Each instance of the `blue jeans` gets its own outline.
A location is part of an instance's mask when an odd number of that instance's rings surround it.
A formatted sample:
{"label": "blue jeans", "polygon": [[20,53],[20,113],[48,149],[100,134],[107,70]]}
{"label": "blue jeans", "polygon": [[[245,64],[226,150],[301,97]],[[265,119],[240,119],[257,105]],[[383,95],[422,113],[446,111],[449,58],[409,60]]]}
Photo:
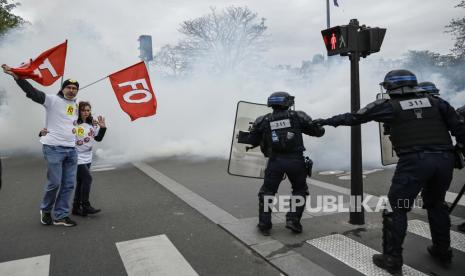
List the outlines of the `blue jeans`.
{"label": "blue jeans", "polygon": [[45,193],[40,209],[46,212],[51,212],[53,208],[55,219],[60,219],[69,216],[70,201],[74,188],[76,180],[77,162],[77,153],[75,148],[57,146],[43,145],[43,150],[44,158],[47,162],[47,184],[45,188]]}

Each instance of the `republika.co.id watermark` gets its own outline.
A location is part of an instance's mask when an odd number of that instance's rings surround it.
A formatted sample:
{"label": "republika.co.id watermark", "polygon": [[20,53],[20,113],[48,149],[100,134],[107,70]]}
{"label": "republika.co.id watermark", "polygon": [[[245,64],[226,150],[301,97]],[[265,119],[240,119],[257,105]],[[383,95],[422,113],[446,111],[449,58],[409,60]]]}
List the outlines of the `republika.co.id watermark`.
{"label": "republika.co.id watermark", "polygon": [[384,210],[392,212],[392,207],[399,209],[403,209],[422,208],[423,202],[420,197],[414,200],[406,199],[399,199],[395,202],[391,204],[387,196],[382,196],[378,197],[370,195],[360,196],[349,196],[348,201],[346,196],[340,195],[336,196],[332,195],[319,195],[312,197],[297,196],[289,195],[283,195],[275,196],[265,195],[263,208],[267,213],[270,209],[273,212],[295,212],[298,207],[305,207],[305,210],[309,213],[324,213],[347,212],[359,212],[363,209],[367,212],[380,212]]}

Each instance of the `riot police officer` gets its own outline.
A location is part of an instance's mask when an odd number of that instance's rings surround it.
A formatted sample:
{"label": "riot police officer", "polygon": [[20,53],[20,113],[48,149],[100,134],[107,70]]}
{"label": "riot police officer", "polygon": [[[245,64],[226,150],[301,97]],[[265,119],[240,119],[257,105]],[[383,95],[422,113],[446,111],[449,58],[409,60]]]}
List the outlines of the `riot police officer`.
{"label": "riot police officer", "polygon": [[[308,187],[306,182],[307,172],[305,161],[303,155],[305,149],[302,134],[319,137],[323,136],[325,131],[323,127],[312,123],[312,118],[302,111],[294,111],[289,109],[294,105],[294,97],[285,92],[274,92],[269,97],[267,101],[268,106],[273,108],[273,112],[257,118],[254,123],[249,134],[240,136],[239,143],[246,143],[255,146],[261,145],[262,151],[269,159],[265,173],[264,182],[258,193],[259,201],[259,220],[258,227],[263,235],[269,235],[272,227],[271,216],[271,208],[265,204],[265,200],[270,200],[277,192],[279,186],[285,174],[286,174],[290,181],[292,186],[292,195],[304,201],[308,195]],[[299,223],[306,205],[301,206],[291,206],[291,210],[286,215],[286,227],[296,233],[302,233],[302,225]]]}
{"label": "riot police officer", "polygon": [[[456,110],[459,115],[460,115],[462,120],[465,121],[465,105],[461,107]],[[459,225],[458,228],[459,231],[465,232],[465,223],[463,223]]]}
{"label": "riot police officer", "polygon": [[425,91],[425,93],[426,93],[434,97],[439,97],[439,91],[440,91],[433,82],[422,82],[418,84],[418,87]]}
{"label": "riot police officer", "polygon": [[[439,91],[440,91],[433,82],[422,82],[417,85],[423,90],[425,90],[425,93],[433,96],[434,97],[439,97],[440,95]],[[462,106],[456,110],[459,114],[460,115],[462,120],[465,121],[465,106]],[[465,232],[465,223],[462,223],[462,224],[458,226],[458,230],[464,232]]]}
{"label": "riot police officer", "polygon": [[456,137],[457,142],[465,143],[465,125],[461,122],[457,113],[446,101],[426,94],[417,87],[417,77],[408,70],[394,70],[387,73],[381,85],[386,89],[390,99],[376,100],[357,112],[337,115],[327,119],[314,120],[323,125],[330,125],[336,127],[340,125],[357,125],[372,121],[388,123],[390,127],[391,140],[399,160],[392,181],[388,196],[391,209],[383,211],[383,254],[377,254],[373,256],[373,261],[377,266],[387,270],[392,273],[400,272],[403,264],[402,253],[402,246],[407,227],[407,214],[411,209],[418,194],[422,190],[424,206],[427,210],[433,245],[427,248],[428,252],[445,266],[451,264],[452,254],[450,246],[450,219],[447,205],[445,201],[445,196],[453,176],[454,160],[453,146],[449,132]]}

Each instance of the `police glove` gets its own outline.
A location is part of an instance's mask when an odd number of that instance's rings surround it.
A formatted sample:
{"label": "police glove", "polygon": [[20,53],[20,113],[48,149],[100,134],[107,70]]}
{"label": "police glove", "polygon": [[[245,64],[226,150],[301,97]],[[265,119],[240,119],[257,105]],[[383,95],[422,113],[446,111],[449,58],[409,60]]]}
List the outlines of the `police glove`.
{"label": "police glove", "polygon": [[249,132],[247,132],[239,131],[237,138],[238,138],[238,143],[248,144],[248,140]]}
{"label": "police glove", "polygon": [[319,126],[323,126],[327,125],[326,122],[326,120],[321,118],[320,118],[313,120],[312,123],[317,125]]}

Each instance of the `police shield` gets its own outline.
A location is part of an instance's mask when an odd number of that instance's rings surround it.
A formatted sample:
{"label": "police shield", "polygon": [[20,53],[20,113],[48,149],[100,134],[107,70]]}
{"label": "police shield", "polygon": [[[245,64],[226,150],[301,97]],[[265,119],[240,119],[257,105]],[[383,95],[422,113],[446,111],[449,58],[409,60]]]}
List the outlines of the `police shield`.
{"label": "police shield", "polygon": [[[389,130],[387,126],[386,127],[384,123],[379,123],[380,142],[381,150],[381,163],[385,166],[395,164],[397,163],[399,159],[394,150],[390,139]],[[389,95],[384,93],[379,93],[376,98],[379,99],[389,99]]]}
{"label": "police shield", "polygon": [[238,143],[238,139],[239,131],[249,132],[256,118],[272,112],[272,109],[266,105],[262,104],[240,101],[237,105],[233,134],[230,152],[230,156],[228,166],[228,173],[232,175],[256,178],[264,178],[264,174],[267,162],[267,158],[265,158],[259,147],[251,148],[251,145]]}

